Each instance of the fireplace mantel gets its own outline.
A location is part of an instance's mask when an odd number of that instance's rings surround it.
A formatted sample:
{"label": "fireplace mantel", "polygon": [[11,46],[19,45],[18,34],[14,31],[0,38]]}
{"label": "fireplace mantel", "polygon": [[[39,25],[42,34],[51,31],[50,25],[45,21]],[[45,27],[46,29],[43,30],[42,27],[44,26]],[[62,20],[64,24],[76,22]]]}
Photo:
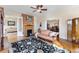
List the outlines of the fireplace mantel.
{"label": "fireplace mantel", "polygon": [[[31,30],[32,30],[32,35],[34,32],[34,17],[30,15],[24,14],[22,14],[23,18],[23,32],[24,36],[27,36],[28,38],[28,32],[26,31]],[[31,22],[27,21],[30,19],[27,17],[31,17]]]}

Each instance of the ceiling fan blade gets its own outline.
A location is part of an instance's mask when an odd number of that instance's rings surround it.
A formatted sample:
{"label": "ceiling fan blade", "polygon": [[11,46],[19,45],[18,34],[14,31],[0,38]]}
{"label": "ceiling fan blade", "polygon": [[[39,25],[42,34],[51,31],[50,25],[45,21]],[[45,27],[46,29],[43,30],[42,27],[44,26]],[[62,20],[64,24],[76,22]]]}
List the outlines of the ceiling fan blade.
{"label": "ceiling fan blade", "polygon": [[44,5],[40,5],[40,8],[44,7],[42,6]]}
{"label": "ceiling fan blade", "polygon": [[37,9],[42,8],[44,6],[42,5],[37,5]]}
{"label": "ceiling fan blade", "polygon": [[38,11],[36,10],[32,11],[34,12]]}
{"label": "ceiling fan blade", "polygon": [[47,9],[40,9],[43,11],[47,11]]}
{"label": "ceiling fan blade", "polygon": [[33,9],[37,9],[35,7],[31,7]]}
{"label": "ceiling fan blade", "polygon": [[40,6],[40,5],[35,6],[37,7],[38,10]]}

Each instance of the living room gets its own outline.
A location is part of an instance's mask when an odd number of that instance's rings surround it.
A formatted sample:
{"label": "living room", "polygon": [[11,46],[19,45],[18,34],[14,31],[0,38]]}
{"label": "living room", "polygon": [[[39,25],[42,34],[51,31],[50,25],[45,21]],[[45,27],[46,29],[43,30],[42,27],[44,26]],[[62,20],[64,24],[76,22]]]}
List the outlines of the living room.
{"label": "living room", "polygon": [[[49,44],[47,45],[52,45],[53,43],[56,45],[54,46],[60,49],[56,51],[54,52],[61,52],[59,51],[60,50],[63,50],[61,51],[66,50],[67,50],[67,53],[74,52],[74,50],[78,50],[77,52],[79,52],[79,46],[78,47],[79,41],[74,39],[79,39],[78,38],[78,37],[76,38],[75,35],[72,35],[73,34],[75,33],[76,30],[78,31],[78,26],[74,31],[73,27],[74,29],[76,25],[69,27],[68,27],[68,20],[78,19],[79,15],[78,10],[79,10],[79,6],[69,5],[70,6],[61,5],[63,6],[59,5],[34,5],[36,6],[28,5],[2,5],[4,6],[0,6],[1,7],[4,9],[4,22],[3,26],[4,26],[3,30],[4,44],[3,42],[4,48],[1,52],[3,53],[3,52],[7,53],[11,51],[9,51],[9,47],[8,45],[12,43],[17,42],[22,40],[27,39],[33,36],[34,36],[33,39],[36,36],[37,39],[37,36],[41,38],[38,38],[43,42]],[[68,39],[68,28],[71,28],[72,28],[71,33],[72,31],[71,37],[72,36],[70,41],[70,36]],[[39,54],[41,52],[43,53],[42,49],[46,51],[43,52],[48,53],[49,53],[48,50],[43,49],[39,48],[38,50]],[[48,37],[50,36],[49,33],[51,32],[55,33],[56,36],[51,36],[54,38]],[[42,8],[40,7],[44,8],[43,11],[39,11],[38,9]],[[71,21],[70,20],[69,24],[71,24],[70,22],[73,22],[75,24],[74,22],[76,21]],[[42,35],[38,33],[41,30]],[[34,52],[33,51],[33,50],[29,52],[28,53]],[[77,37],[79,35],[77,32]],[[55,27],[56,25],[57,27],[56,29]],[[51,28],[55,28],[55,30],[53,29]],[[27,43],[30,44],[32,43]],[[52,35],[54,35],[53,33]],[[17,51],[16,53],[18,53]],[[50,53],[52,53],[51,51]],[[57,29],[57,32],[56,30]],[[50,31],[47,31],[48,30]],[[44,36],[45,35],[47,36]],[[56,39],[58,40],[55,40]],[[52,42],[49,42],[50,41]]]}

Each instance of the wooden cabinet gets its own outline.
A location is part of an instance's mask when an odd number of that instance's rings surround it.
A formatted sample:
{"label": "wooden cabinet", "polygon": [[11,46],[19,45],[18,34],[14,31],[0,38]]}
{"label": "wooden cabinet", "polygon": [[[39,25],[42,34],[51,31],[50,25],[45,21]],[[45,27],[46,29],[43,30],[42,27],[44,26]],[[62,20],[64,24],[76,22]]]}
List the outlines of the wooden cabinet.
{"label": "wooden cabinet", "polygon": [[3,44],[3,18],[4,10],[1,6],[0,8],[0,50],[3,50],[4,45]]}
{"label": "wooden cabinet", "polygon": [[[23,34],[24,34],[24,36],[28,36],[28,30],[31,30],[32,32],[31,34],[34,33],[34,17],[30,15],[22,14],[22,17],[23,17]],[[29,33],[30,34],[30,33]]]}
{"label": "wooden cabinet", "polygon": [[67,34],[68,40],[72,41],[77,42],[79,41],[79,18],[73,18],[75,19],[68,20],[67,24],[68,22],[67,27]]}

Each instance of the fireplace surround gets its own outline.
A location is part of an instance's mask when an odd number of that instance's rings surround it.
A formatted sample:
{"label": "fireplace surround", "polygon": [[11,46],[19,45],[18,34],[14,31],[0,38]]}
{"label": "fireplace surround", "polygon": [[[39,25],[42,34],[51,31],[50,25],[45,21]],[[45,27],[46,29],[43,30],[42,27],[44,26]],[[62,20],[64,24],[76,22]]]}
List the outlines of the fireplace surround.
{"label": "fireplace surround", "polygon": [[31,35],[34,31],[34,16],[25,14],[22,14],[23,20],[23,32],[24,36],[28,37],[29,35],[30,37],[30,33]]}

